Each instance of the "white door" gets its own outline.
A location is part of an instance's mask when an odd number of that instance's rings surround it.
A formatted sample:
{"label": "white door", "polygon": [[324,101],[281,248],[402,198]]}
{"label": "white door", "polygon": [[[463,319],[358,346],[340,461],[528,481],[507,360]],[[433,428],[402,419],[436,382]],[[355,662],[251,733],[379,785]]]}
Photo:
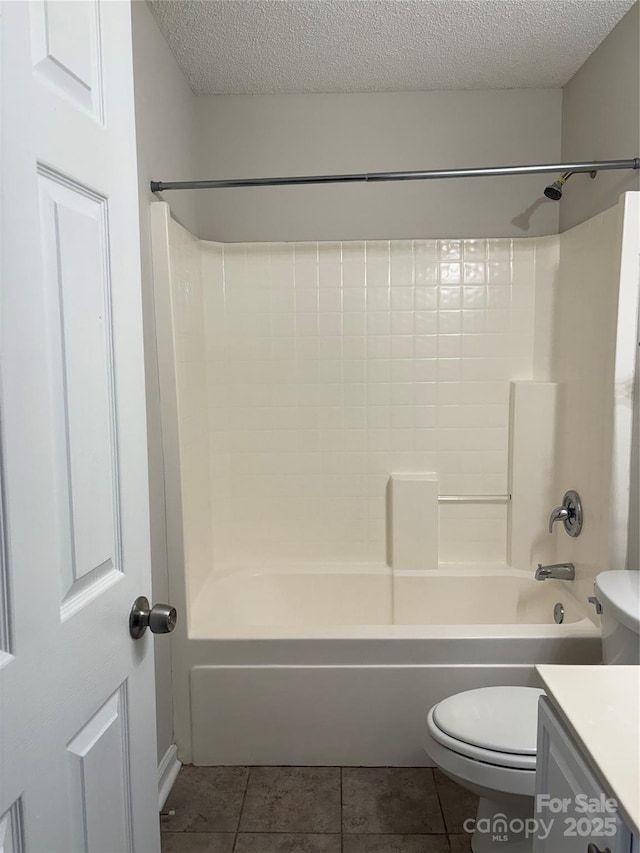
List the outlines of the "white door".
{"label": "white door", "polygon": [[135,597],[150,594],[147,476],[130,14],[129,3],[122,0],[1,2],[1,270],[0,287],[2,471],[2,558],[0,565],[0,852],[5,853],[155,853],[159,851],[152,640],[148,633],[137,642],[128,635],[128,614]]}

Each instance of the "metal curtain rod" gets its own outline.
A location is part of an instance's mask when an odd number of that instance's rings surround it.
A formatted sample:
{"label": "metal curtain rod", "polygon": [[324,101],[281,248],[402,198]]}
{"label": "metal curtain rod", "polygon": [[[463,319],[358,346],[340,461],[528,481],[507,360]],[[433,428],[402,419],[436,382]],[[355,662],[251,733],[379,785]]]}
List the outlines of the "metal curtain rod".
{"label": "metal curtain rod", "polygon": [[640,170],[640,158],[633,159],[570,163],[564,163],[463,169],[388,172],[265,178],[251,178],[224,180],[178,181],[150,181],[151,192],[160,192],[171,190],[204,189],[315,184],[369,182],[428,180],[449,178],[486,177],[564,172],[584,173],[608,170]]}

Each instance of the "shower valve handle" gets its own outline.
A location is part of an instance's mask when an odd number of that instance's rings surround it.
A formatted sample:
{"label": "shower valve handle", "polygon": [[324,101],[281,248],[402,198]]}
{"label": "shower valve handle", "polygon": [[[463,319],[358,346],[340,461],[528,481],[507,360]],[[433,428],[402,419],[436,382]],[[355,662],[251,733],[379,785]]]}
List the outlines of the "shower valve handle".
{"label": "shower valve handle", "polygon": [[553,533],[553,524],[557,521],[565,521],[569,519],[569,510],[563,506],[554,509],[550,515],[549,522],[549,533]]}
{"label": "shower valve handle", "polygon": [[561,506],[555,508],[551,513],[549,520],[549,532],[553,533],[553,524],[557,521],[562,521],[565,531],[572,537],[577,537],[581,532],[583,521],[583,514],[581,500],[579,494],[574,490],[569,490],[564,494]]}

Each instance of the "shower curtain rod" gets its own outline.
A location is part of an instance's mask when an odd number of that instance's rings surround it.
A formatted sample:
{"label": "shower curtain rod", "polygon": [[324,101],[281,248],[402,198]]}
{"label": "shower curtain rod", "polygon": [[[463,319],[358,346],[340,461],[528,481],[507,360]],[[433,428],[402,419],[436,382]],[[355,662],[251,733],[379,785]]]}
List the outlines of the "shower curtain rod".
{"label": "shower curtain rod", "polygon": [[442,170],[385,172],[290,177],[250,178],[223,180],[179,181],[150,181],[151,192],[162,192],[170,190],[204,189],[315,184],[369,182],[427,180],[449,178],[488,177],[552,173],[557,172],[586,173],[609,170],[640,170],[640,157],[626,160],[616,160],[570,163],[545,164],[499,167]]}

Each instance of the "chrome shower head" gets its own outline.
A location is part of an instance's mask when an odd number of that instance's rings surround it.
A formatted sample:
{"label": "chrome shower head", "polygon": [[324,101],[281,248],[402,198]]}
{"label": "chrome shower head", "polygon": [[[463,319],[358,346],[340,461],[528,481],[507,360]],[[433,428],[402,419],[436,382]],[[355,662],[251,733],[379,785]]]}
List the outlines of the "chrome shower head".
{"label": "chrome shower head", "polygon": [[551,200],[558,201],[562,198],[563,192],[563,186],[573,173],[571,170],[562,175],[555,181],[544,189],[544,195]]}
{"label": "chrome shower head", "polygon": [[[563,192],[563,187],[566,182],[575,172],[570,170],[561,175],[558,179],[544,189],[544,194],[549,200],[558,201],[562,198]],[[591,170],[589,174],[593,180],[597,175],[597,170]]]}

